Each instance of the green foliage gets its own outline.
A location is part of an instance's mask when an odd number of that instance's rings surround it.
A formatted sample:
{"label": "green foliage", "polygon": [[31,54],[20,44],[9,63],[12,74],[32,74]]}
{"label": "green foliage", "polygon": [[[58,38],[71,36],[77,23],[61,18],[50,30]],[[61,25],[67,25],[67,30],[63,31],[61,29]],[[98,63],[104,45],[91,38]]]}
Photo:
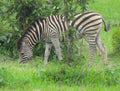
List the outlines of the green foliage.
{"label": "green foliage", "polygon": [[113,38],[112,42],[113,48],[114,53],[119,55],[120,53],[120,28],[117,28],[112,37]]}
{"label": "green foliage", "polygon": [[[66,17],[70,20],[73,15],[73,14],[79,6],[78,4],[76,7],[76,2],[78,2],[79,1],[70,0],[66,0],[62,1],[58,0],[16,0],[11,0],[7,2],[6,0],[0,2],[1,3],[0,6],[1,6],[0,11],[1,18],[0,19],[2,22],[2,24],[0,24],[2,32],[0,36],[0,44],[3,46],[0,49],[2,54],[5,54],[16,57],[16,42],[20,36],[21,32],[25,31],[24,30],[24,28],[30,24],[35,18],[40,16],[42,17],[46,17],[52,14],[62,14],[64,13]],[[33,51],[34,55],[44,55],[44,45],[42,42],[40,45],[36,45],[36,46]],[[36,50],[40,50],[41,51],[36,51]],[[53,54],[50,54],[53,56],[54,52]],[[72,32],[68,33],[71,34],[71,33]],[[3,25],[6,24],[5,26]],[[23,31],[21,31],[22,29]]]}
{"label": "green foliage", "polygon": [[15,30],[14,31],[8,32],[7,31],[5,35],[5,33],[1,34],[0,35],[0,45],[1,45],[0,49],[0,53],[6,55],[11,56],[9,57],[16,58],[18,56],[17,53],[16,46],[16,42],[18,38],[19,36],[20,38],[20,34],[19,31]]}
{"label": "green foliage", "polygon": [[0,13],[0,22],[1,20],[0,27],[0,31],[1,29],[0,34],[0,53],[3,54],[11,56],[13,58],[15,58],[17,56],[16,49],[16,42],[17,40],[20,36],[20,31],[18,31],[18,30],[15,18],[15,13],[11,14],[13,13],[11,12],[12,13],[8,12],[9,7],[11,4],[11,3],[9,0],[8,2],[5,0],[0,2],[2,3],[0,10],[1,8]]}
{"label": "green foliage", "polygon": [[64,8],[63,12],[66,17],[66,20],[69,22],[73,16],[74,12],[76,8],[74,7],[73,6],[75,2],[74,0],[64,0]]}
{"label": "green foliage", "polygon": [[87,10],[88,10],[88,6],[89,2],[90,1],[92,0],[78,0],[78,2],[80,5],[83,12]]}
{"label": "green foliage", "polygon": [[49,16],[50,14],[54,14],[59,13],[60,8],[59,6],[61,5],[59,1],[57,0],[53,1],[55,0],[17,0],[19,1],[13,0],[12,4],[11,5],[9,10],[7,11],[10,12],[16,13],[16,18],[19,25],[22,29],[26,27],[26,25],[27,25],[36,18],[40,16],[43,17]]}
{"label": "green foliage", "polygon": [[[45,17],[51,14],[54,14],[59,13],[60,7],[58,6],[62,5],[59,3],[59,0],[50,0],[52,1],[44,0],[13,0],[9,1],[9,5],[8,2],[5,0],[3,1],[1,1],[1,7],[0,16],[1,14],[0,21],[1,19],[2,23],[0,23],[0,30],[1,28],[0,35],[0,45],[1,45],[0,49],[0,53],[5,54],[16,57],[16,43],[18,39],[19,37],[20,39],[21,33],[25,30],[23,29],[31,23],[35,18],[39,16],[43,17],[43,16]],[[34,52],[34,53],[38,55],[38,54],[44,54],[44,46],[43,42],[40,46],[36,45],[36,48],[37,49],[32,51]],[[40,53],[37,51],[35,51],[38,50],[40,50]]]}
{"label": "green foliage", "polygon": [[[71,67],[66,64],[63,65],[63,64],[57,69],[52,67],[52,68],[47,67],[49,68],[45,71],[40,71],[40,77],[42,80],[51,81],[57,83],[55,82],[66,84],[72,86],[70,85],[74,86],[73,85],[92,84],[99,84],[108,86],[115,85],[119,84],[120,80],[119,77],[120,77],[118,65],[117,65],[114,67],[107,67],[101,70],[97,70],[94,68],[85,69],[78,67],[78,65],[75,67]],[[81,66],[80,64],[79,66]]]}
{"label": "green foliage", "polygon": [[[75,42],[73,41],[75,41],[73,37],[76,30],[77,29],[72,28],[74,27],[69,27],[69,31],[67,31],[66,36],[66,40],[64,44],[66,46],[61,49],[66,49],[66,51],[64,51],[64,55],[66,58],[67,63],[69,63],[73,61],[81,60],[83,56],[84,55],[77,55],[79,56],[75,55],[78,51],[78,50],[75,45]],[[77,9],[75,5],[78,1],[74,0],[64,0],[64,14],[66,17],[67,22],[69,23],[71,19],[72,20],[74,14],[76,10]],[[77,6],[79,7],[78,4]]]}

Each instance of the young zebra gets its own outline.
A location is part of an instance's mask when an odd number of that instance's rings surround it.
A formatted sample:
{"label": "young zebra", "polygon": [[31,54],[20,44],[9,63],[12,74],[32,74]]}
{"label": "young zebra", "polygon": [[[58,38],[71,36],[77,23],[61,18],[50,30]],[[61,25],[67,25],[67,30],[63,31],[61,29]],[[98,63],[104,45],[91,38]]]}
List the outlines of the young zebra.
{"label": "young zebra", "polygon": [[[45,19],[39,19],[35,21],[35,22],[31,24],[31,26],[27,28],[25,33],[24,34],[20,39],[17,44],[17,48],[19,51],[20,64],[25,62],[32,57],[32,50],[37,41],[41,40],[39,39],[44,39],[46,42],[46,46],[44,59],[44,63],[46,66],[48,58],[48,57],[50,53],[50,50],[52,46],[52,44],[54,45],[56,52],[57,55],[60,61],[62,59],[60,45],[59,40],[60,36],[64,36],[63,32],[64,33],[67,29],[68,31],[68,26],[66,22],[66,21],[62,15],[54,15],[50,16]],[[88,11],[84,13],[79,13],[74,15],[74,19],[71,21],[69,25],[74,27],[77,29],[76,34],[76,38],[85,38],[89,44],[91,57],[90,56],[89,66],[91,66],[95,55],[96,53],[96,45],[97,45],[103,55],[104,59],[104,63],[107,64],[107,52],[102,42],[101,43],[100,34],[100,30],[103,22],[105,26],[105,31],[108,31],[109,27],[110,26],[107,26],[104,20],[98,13]]]}
{"label": "young zebra", "polygon": [[106,49],[104,45],[101,41],[100,36],[100,30],[102,26],[102,21],[104,24],[105,29],[103,29],[107,32],[109,29],[109,25],[106,25],[105,21],[101,15],[95,12],[87,11],[83,13],[81,13],[75,14],[74,17],[73,21],[69,24],[74,27],[75,27],[77,31],[75,36],[77,37],[75,38],[83,38],[88,42],[90,50],[90,56],[91,54],[89,61],[89,66],[92,66],[94,57],[96,53],[96,45],[97,45],[104,58],[104,64],[108,64],[107,57],[107,53]]}
{"label": "young zebra", "polygon": [[44,59],[44,65],[46,65],[48,60],[48,57],[50,53],[50,50],[53,44],[55,48],[55,50],[59,60],[62,60],[60,45],[59,40],[60,37],[64,37],[64,33],[67,29],[68,31],[68,27],[67,23],[62,15],[52,15],[46,18],[47,19],[42,19],[40,18],[33,22],[25,31],[24,35],[19,39],[17,43],[17,47],[19,54],[19,59],[20,59],[19,63],[23,63],[29,61],[27,60],[31,59],[32,55],[32,50],[35,44],[40,40],[45,40],[46,44]]}

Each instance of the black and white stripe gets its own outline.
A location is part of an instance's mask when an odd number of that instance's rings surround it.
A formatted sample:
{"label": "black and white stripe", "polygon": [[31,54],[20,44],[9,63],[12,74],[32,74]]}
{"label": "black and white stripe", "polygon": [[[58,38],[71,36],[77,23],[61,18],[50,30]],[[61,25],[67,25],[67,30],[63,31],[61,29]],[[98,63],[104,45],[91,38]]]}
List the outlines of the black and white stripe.
{"label": "black and white stripe", "polygon": [[46,43],[45,56],[44,61],[46,65],[52,44],[54,45],[56,52],[57,55],[60,60],[62,59],[60,46],[59,39],[61,36],[63,39],[64,35],[64,33],[67,29],[68,31],[68,26],[63,16],[61,15],[52,15],[46,18],[47,19],[42,19],[40,18],[34,21],[25,31],[24,35],[18,40],[17,44],[17,48],[19,52],[20,63],[23,63],[30,59],[32,56],[32,50],[34,46],[36,43],[37,42],[42,39],[43,41],[44,39]]}
{"label": "black and white stripe", "polygon": [[97,45],[99,49],[102,54],[103,54],[104,58],[104,63],[107,64],[107,52],[102,42],[101,41],[100,36],[100,32],[102,25],[102,21],[104,24],[105,29],[103,30],[107,31],[109,30],[109,26],[106,25],[105,21],[101,15],[95,12],[87,11],[87,12],[75,14],[74,16],[74,20],[73,18],[72,22],[70,22],[70,25],[76,28],[77,31],[75,36],[77,37],[75,38],[85,38],[88,43],[89,44],[91,57],[90,56],[89,66],[91,66],[93,62],[94,57],[96,53],[96,47]]}

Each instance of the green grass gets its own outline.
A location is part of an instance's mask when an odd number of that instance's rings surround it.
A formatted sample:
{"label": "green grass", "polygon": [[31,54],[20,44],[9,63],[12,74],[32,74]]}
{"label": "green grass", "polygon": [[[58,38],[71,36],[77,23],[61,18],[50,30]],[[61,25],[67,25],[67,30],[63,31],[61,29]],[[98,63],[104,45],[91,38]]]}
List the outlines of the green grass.
{"label": "green grass", "polygon": [[119,85],[120,79],[120,62],[119,64],[112,61],[111,62],[115,63],[108,66],[105,66],[100,62],[94,63],[94,66],[91,68],[87,67],[87,63],[85,61],[84,63],[86,64],[82,65],[83,63],[84,62],[79,62],[79,64],[71,66],[68,65],[63,62],[58,62],[58,60],[56,60],[57,62],[52,61],[45,67],[43,67],[43,65],[40,59],[41,58],[35,58],[30,62],[26,64],[21,65],[17,63],[17,61],[10,58],[3,57],[3,55],[0,55],[1,59],[0,65],[0,91],[119,91],[120,87],[120,83]]}
{"label": "green grass", "polygon": [[111,0],[93,0],[96,2],[90,3],[89,7],[91,11],[92,10],[93,10],[100,13],[105,19],[113,25],[120,25],[120,20],[119,22],[120,18],[120,13],[119,15],[120,11],[119,10],[118,11],[119,7],[120,0],[113,0],[115,1]]}

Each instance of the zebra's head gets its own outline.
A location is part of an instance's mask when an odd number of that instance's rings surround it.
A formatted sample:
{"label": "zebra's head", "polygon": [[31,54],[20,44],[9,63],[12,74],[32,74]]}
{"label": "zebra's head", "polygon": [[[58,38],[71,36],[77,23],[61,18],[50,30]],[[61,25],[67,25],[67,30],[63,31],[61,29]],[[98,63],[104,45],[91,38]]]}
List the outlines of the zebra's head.
{"label": "zebra's head", "polygon": [[17,48],[19,55],[19,63],[25,63],[31,59],[32,57],[32,51],[30,47],[29,47],[27,42],[25,41],[23,40],[25,39],[19,39],[17,43]]}

